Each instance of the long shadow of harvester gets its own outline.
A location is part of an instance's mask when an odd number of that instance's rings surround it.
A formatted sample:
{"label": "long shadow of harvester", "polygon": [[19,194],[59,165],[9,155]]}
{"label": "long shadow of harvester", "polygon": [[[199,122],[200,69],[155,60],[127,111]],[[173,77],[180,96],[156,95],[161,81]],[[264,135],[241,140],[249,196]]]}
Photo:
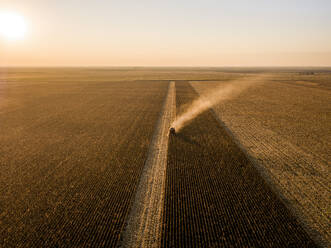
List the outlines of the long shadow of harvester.
{"label": "long shadow of harvester", "polygon": [[184,133],[175,133],[177,134],[172,134],[177,138],[182,139],[183,141],[190,144],[195,145],[199,147],[201,147],[201,144],[200,144],[196,141],[192,139],[188,136],[183,134]]}
{"label": "long shadow of harvester", "polygon": [[[309,236],[295,216],[279,198],[277,192],[273,191],[250,160],[210,111],[205,111],[181,129],[179,133],[170,137],[168,148],[164,213],[164,222],[162,236],[163,247],[197,246],[202,247],[316,247],[315,243]],[[176,84],[177,109],[196,98],[196,94],[188,83]]]}

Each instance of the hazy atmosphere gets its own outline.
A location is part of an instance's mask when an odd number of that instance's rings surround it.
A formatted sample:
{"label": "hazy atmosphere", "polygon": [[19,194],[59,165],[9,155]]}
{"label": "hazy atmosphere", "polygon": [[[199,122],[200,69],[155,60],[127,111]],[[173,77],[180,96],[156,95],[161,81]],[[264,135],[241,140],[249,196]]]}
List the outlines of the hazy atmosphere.
{"label": "hazy atmosphere", "polygon": [[203,247],[261,247],[322,248],[331,247],[330,211],[331,111],[331,0],[194,0],[165,1],[153,0],[94,0],[0,0],[0,247],[136,247],[142,248]]}
{"label": "hazy atmosphere", "polygon": [[0,18],[2,30],[0,34],[0,66],[331,66],[331,0],[310,0],[248,1],[244,0],[226,1],[215,0],[151,1],[105,1],[100,0],[92,1],[64,0],[51,1],[39,0],[1,0],[0,5],[0,17],[14,15],[19,18]]}

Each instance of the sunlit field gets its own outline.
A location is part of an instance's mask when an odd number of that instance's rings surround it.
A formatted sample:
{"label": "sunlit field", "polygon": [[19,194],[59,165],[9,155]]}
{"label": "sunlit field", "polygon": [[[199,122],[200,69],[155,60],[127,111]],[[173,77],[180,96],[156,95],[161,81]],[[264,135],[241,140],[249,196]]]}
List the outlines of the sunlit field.
{"label": "sunlit field", "polygon": [[[87,247],[132,246],[138,240],[142,246],[175,247],[181,246],[230,247],[303,247],[327,246],[331,239],[329,224],[330,214],[329,180],[331,104],[331,71],[327,68],[185,68],[168,67],[158,68],[93,67],[87,68],[0,68],[0,247]],[[137,233],[143,237],[149,237],[148,241],[128,236],[137,223],[144,223]],[[150,199],[159,199],[151,204],[142,192],[149,189],[152,179],[159,179],[148,194]],[[178,128],[174,123],[189,111],[194,114]],[[157,220],[147,213],[157,205],[160,212]],[[153,162],[153,156],[163,156],[164,168]],[[138,204],[142,204],[144,211],[132,220]],[[205,107],[194,110],[197,101]],[[168,132],[170,125],[177,128],[174,133]],[[162,136],[166,146],[157,141]],[[159,171],[150,177],[150,170]],[[153,238],[147,233],[157,233]]]}

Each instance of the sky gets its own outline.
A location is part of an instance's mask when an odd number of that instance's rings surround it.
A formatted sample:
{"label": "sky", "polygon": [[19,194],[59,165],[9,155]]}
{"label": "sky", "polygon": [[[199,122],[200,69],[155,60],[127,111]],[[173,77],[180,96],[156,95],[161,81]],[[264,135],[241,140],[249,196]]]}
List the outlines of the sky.
{"label": "sky", "polygon": [[34,0],[0,0],[0,14],[8,11],[16,13],[24,18],[27,27],[25,35],[19,39],[13,40],[0,36],[0,66],[331,66],[331,0],[234,0],[230,1],[214,0],[139,0]]}

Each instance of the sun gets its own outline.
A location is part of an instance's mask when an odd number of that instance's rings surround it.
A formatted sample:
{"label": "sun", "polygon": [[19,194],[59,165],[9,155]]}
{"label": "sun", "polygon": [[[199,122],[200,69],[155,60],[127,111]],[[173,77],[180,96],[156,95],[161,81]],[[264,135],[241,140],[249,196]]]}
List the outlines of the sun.
{"label": "sun", "polygon": [[1,13],[0,11],[0,38],[2,37],[7,39],[9,40],[13,40],[22,39],[27,31],[27,27],[26,23],[24,19],[21,15],[11,12],[5,12]]}

